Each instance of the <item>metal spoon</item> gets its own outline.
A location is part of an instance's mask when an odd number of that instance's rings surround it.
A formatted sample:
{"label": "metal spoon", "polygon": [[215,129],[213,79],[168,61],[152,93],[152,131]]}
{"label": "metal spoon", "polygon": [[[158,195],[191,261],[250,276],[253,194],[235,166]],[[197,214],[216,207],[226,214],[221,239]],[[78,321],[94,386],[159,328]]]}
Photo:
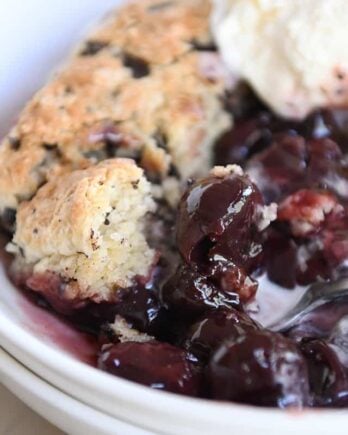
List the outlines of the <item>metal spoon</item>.
{"label": "metal spoon", "polygon": [[295,326],[299,322],[300,318],[328,302],[348,296],[348,277],[344,277],[329,283],[317,283],[310,286],[306,292],[295,306],[281,319],[268,326],[269,329],[279,332],[283,332],[288,330]]}

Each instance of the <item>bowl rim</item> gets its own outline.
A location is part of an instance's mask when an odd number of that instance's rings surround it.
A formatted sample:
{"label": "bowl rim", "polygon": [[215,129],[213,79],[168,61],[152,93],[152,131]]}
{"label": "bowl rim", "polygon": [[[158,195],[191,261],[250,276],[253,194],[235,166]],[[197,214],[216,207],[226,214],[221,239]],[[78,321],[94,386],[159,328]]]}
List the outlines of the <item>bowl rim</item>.
{"label": "bowl rim", "polygon": [[126,423],[104,414],[88,406],[66,394],[39,377],[7,353],[4,349],[0,347],[0,372],[3,376],[2,381],[3,385],[7,388],[35,412],[43,417],[59,428],[66,431],[72,429],[74,424],[83,425],[85,430],[95,430],[99,433],[112,434],[115,428],[121,430],[124,435],[150,435],[149,432]]}
{"label": "bowl rim", "polygon": [[[314,427],[327,431],[337,426],[341,426],[342,434],[347,432],[343,429],[348,422],[348,413],[343,410],[336,410],[306,409],[302,411],[270,409],[260,408],[232,403],[216,402],[203,399],[190,398],[169,393],[156,391],[129,381],[109,375],[76,360],[64,352],[52,347],[21,326],[7,313],[6,304],[0,298],[0,344],[9,353],[35,373],[61,390],[84,403],[117,418],[125,411],[124,420],[131,422],[144,420],[147,427],[152,429],[161,427],[154,420],[153,414],[162,422],[171,421],[170,432],[175,433],[174,427],[177,423],[177,429],[187,426],[191,429],[197,420],[201,420],[201,428],[206,424],[207,431],[211,428],[210,423],[215,424],[219,418],[227,424],[235,418],[240,427],[247,426],[252,427],[256,432],[261,426],[272,430],[288,425],[293,430],[303,430]],[[12,286],[9,280],[0,276],[0,287]],[[178,416],[185,417],[181,423]],[[114,402],[118,404],[119,408],[113,406]]]}
{"label": "bowl rim", "polygon": [[[211,400],[187,397],[165,392],[155,391],[133,382],[116,377],[76,360],[71,356],[51,346],[33,335],[20,326],[7,315],[1,313],[4,302],[0,301],[0,342],[4,349],[36,373],[63,391],[93,407],[116,418],[124,417],[125,421],[140,424],[132,418],[120,414],[119,410],[102,409],[100,403],[95,403],[93,396],[99,397],[103,396],[112,403],[121,403],[132,409],[143,410],[142,416],[149,413],[168,417],[169,413],[188,417],[191,422],[198,419],[204,420],[209,425],[210,417],[224,421],[236,415],[239,421],[256,427],[263,426],[267,427],[272,420],[272,427],[283,427],[285,424],[297,429],[306,426],[315,420],[319,420],[328,428],[341,422],[348,423],[348,414],[338,409],[326,409],[282,410],[271,408],[260,408],[247,405],[223,402],[215,402]],[[147,426],[148,429],[154,429],[154,426]],[[190,416],[186,415],[188,408]]]}

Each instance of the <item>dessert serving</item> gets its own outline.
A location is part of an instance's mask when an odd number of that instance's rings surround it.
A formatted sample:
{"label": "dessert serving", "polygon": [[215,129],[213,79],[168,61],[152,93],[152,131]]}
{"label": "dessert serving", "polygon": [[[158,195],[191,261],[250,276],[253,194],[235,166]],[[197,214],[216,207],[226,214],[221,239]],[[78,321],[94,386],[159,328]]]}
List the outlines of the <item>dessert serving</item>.
{"label": "dessert serving", "polygon": [[12,256],[9,277],[34,304],[40,304],[98,341],[98,369],[156,389],[200,398],[279,408],[348,407],[348,96],[348,59],[340,41],[344,38],[348,7],[343,0],[329,2],[273,0],[133,0],[108,16],[76,49],[68,61],[29,102],[0,146],[0,209],[2,230],[9,236],[6,250]]}

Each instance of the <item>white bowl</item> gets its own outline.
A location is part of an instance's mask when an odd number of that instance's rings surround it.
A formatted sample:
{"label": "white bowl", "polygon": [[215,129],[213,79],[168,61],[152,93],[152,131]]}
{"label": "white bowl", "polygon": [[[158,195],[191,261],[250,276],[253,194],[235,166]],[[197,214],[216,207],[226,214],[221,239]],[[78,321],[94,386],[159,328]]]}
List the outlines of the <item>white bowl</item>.
{"label": "white bowl", "polygon": [[84,403],[116,418],[149,430],[173,434],[221,434],[229,432],[250,435],[265,435],[270,433],[288,435],[298,432],[308,435],[334,433],[338,435],[347,433],[348,416],[345,410],[330,410],[282,411],[274,409],[264,409],[227,403],[210,402],[206,400],[186,398],[173,394],[155,391],[104,373],[78,360],[73,346],[68,349],[62,343],[78,343],[78,333],[60,324],[58,320],[49,313],[33,305],[7,280],[3,266],[0,270],[1,295],[0,306],[0,345],[35,373],[56,387]]}
{"label": "white bowl", "polygon": [[85,435],[110,435],[114,434],[131,435],[150,435],[150,432],[146,431],[113,418],[102,413],[79,402],[55,388],[37,376],[14,359],[8,354],[0,348],[0,378],[4,385],[37,413],[41,415],[63,431],[72,435],[79,435],[83,433]]}
{"label": "white bowl", "polygon": [[[46,381],[78,400],[102,412],[121,420],[161,433],[182,434],[235,433],[249,435],[304,433],[308,435],[334,433],[338,435],[347,433],[348,415],[345,410],[311,410],[300,412],[256,408],[228,403],[220,403],[182,397],[166,393],[157,392],[101,372],[81,362],[78,355],[83,354],[82,359],[88,358],[89,349],[76,332],[64,326],[52,316],[41,309],[33,306],[12,286],[1,266],[0,271],[0,344],[17,359]],[[17,108],[44,79],[47,74],[63,57],[69,44],[74,44],[85,27],[112,5],[120,2],[109,0],[98,1],[84,0],[82,8],[80,0],[62,0],[48,4],[46,0],[28,0],[24,2],[2,2],[0,10],[1,14],[0,39],[5,42],[0,45],[0,56],[6,68],[0,67],[0,110],[1,128],[3,133],[8,129]],[[22,381],[18,378],[18,387]],[[76,347],[83,347],[77,352]]]}

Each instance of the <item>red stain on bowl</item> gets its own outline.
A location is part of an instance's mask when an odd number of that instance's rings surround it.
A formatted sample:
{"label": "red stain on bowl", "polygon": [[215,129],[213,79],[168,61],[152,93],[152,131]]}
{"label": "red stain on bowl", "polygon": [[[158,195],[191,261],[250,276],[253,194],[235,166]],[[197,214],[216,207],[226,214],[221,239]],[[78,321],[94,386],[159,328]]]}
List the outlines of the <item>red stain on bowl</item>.
{"label": "red stain on bowl", "polygon": [[28,329],[37,337],[65,352],[80,361],[96,367],[97,362],[98,346],[97,340],[93,335],[80,331],[63,319],[46,309],[36,305],[34,301],[22,294],[18,292],[18,304],[23,313],[23,318],[22,323]]}
{"label": "red stain on bowl", "polygon": [[[8,304],[17,313],[21,323],[25,329],[44,342],[49,345],[63,351],[74,358],[89,365],[96,366],[99,346],[96,337],[90,334],[81,331],[63,318],[43,307],[39,306],[37,299],[24,292],[19,289],[13,288],[13,298],[12,303],[8,299]],[[8,236],[0,232],[0,261],[5,269],[9,270],[12,256],[5,252],[6,243],[8,242]]]}

